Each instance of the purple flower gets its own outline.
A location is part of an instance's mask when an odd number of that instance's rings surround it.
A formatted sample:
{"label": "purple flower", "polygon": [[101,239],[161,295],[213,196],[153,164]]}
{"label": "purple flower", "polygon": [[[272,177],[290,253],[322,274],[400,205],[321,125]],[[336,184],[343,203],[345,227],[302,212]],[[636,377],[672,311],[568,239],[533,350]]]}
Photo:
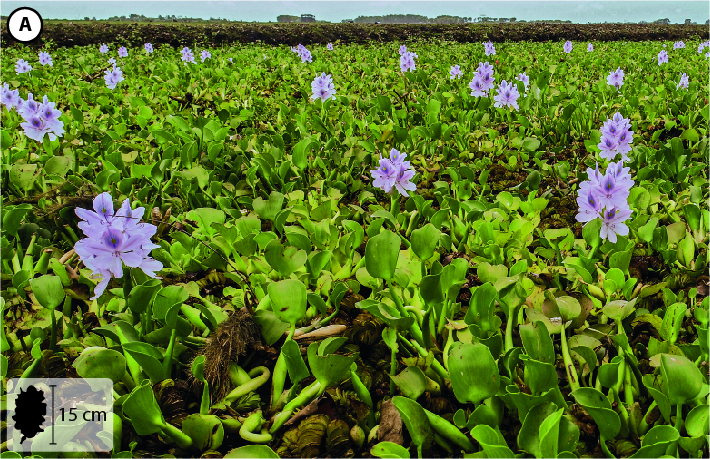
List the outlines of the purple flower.
{"label": "purple flower", "polygon": [[450,79],[459,78],[462,76],[462,73],[459,65],[455,65],[450,67]]}
{"label": "purple flower", "polygon": [[297,53],[301,59],[302,63],[308,62],[312,62],[312,56],[309,50],[305,48],[306,47],[301,44],[300,44],[295,48],[291,48],[292,51]]}
{"label": "purple flower", "polygon": [[114,59],[113,57],[108,60],[108,63],[115,67],[117,62],[116,63],[115,57]]}
{"label": "purple flower", "polygon": [[416,190],[416,185],[410,182],[413,177],[417,173],[412,169],[407,168],[409,167],[402,164],[399,165],[399,170],[396,177],[395,186],[396,188],[402,196],[408,197],[409,195],[407,191],[412,191]]}
{"label": "purple flower", "polygon": [[683,41],[677,41],[679,42],[675,42],[673,48],[674,50],[679,49],[685,48],[685,45]]}
{"label": "purple flower", "polygon": [[593,43],[588,43],[587,50],[589,52],[593,52],[594,48],[592,44]]}
{"label": "purple flower", "polygon": [[202,62],[203,62],[208,59],[211,59],[211,54],[209,51],[205,50],[204,49],[201,53],[201,58]]}
{"label": "purple flower", "polygon": [[689,83],[689,79],[687,74],[683,73],[680,78],[680,80],[677,85],[677,89],[688,89]]}
{"label": "purple flower", "polygon": [[374,179],[373,186],[379,188],[388,193],[392,190],[397,180],[399,172],[399,167],[394,165],[388,158],[380,158],[379,163],[379,168],[375,170],[370,171]]}
{"label": "purple flower", "polygon": [[479,97],[484,97],[488,95],[487,86],[484,84],[480,75],[476,74],[472,80],[469,84],[469,86],[472,91],[470,96]]}
{"label": "purple flower", "polygon": [[706,52],[705,56],[706,58],[710,57],[710,51]]}
{"label": "purple flower", "polygon": [[406,53],[407,52],[407,48],[404,44],[400,46],[399,50],[399,54],[402,55]]}
{"label": "purple flower", "polygon": [[493,97],[495,101],[494,106],[499,108],[506,107],[512,107],[518,110],[519,108],[517,101],[520,95],[516,86],[509,84],[504,80],[500,84],[498,90],[498,94]]}
{"label": "purple flower", "polygon": [[623,84],[623,79],[625,75],[623,69],[622,71],[619,66],[616,71],[611,71],[607,78],[607,84],[614,86],[618,90]]}
{"label": "purple flower", "polygon": [[335,99],[335,94],[336,92],[332,78],[330,74],[326,75],[325,73],[320,74],[322,75],[316,77],[311,84],[312,93],[311,99],[316,100],[314,99],[320,98],[322,102],[324,102],[329,99]]}
{"label": "purple flower", "polygon": [[51,141],[56,140],[57,136],[62,137],[64,132],[63,127],[64,123],[60,121],[61,111],[55,109],[55,103],[49,101],[46,95],[43,98],[43,102],[39,103],[32,98],[32,94],[30,93],[27,101],[23,101],[22,106],[17,110],[26,121],[20,124],[26,136],[41,143],[46,133]]}
{"label": "purple flower", "polygon": [[195,63],[194,56],[192,52],[189,47],[184,47],[181,51],[182,57],[181,55],[181,59],[184,63],[184,65],[187,65],[187,63]]}
{"label": "purple flower", "polygon": [[390,152],[390,161],[396,166],[404,166],[406,169],[411,167],[410,161],[405,161],[407,154],[399,151],[393,148],[392,148]]}
{"label": "purple flower", "polygon": [[491,65],[487,62],[483,63],[479,63],[478,67],[476,71],[479,75],[487,75],[492,76],[494,72],[493,66]]}
{"label": "purple flower", "polygon": [[0,92],[0,103],[2,103],[8,111],[8,112],[17,107],[21,100],[19,94],[19,90],[9,90],[9,83],[4,83]]}
{"label": "purple flower", "polygon": [[484,43],[485,53],[488,56],[497,54],[494,46],[492,42],[490,41],[486,43]]}
{"label": "purple flower", "polygon": [[126,57],[128,56],[128,52],[126,48],[126,47],[121,46],[118,50],[118,53],[119,57]]}
{"label": "purple flower", "polygon": [[628,209],[618,209],[614,207],[604,212],[603,224],[600,233],[600,237],[603,239],[607,239],[612,243],[617,243],[617,235],[625,236],[629,234],[629,228],[624,222],[628,220],[633,211]]}
{"label": "purple flower", "polygon": [[105,73],[104,79],[108,88],[113,90],[119,82],[124,81],[122,70],[114,65],[113,69],[107,69]]}
{"label": "purple flower", "polygon": [[618,145],[617,141],[614,137],[607,135],[602,136],[600,143],[596,146],[601,150],[600,155],[603,158],[609,160],[615,158]]}
{"label": "purple flower", "polygon": [[524,85],[526,93],[527,92],[529,84],[529,78],[524,71],[523,73],[521,73],[515,78],[517,81],[521,81]]}
{"label": "purple flower", "polygon": [[109,48],[108,47],[105,43],[100,46],[99,51],[103,54],[107,53]]}
{"label": "purple flower", "polygon": [[564,44],[563,49],[565,53],[571,53],[573,46],[572,42],[568,40]]}
{"label": "purple flower", "polygon": [[579,206],[579,212],[575,217],[577,221],[585,223],[585,224],[595,219],[600,218],[600,212],[602,208],[601,204],[595,195],[595,193],[592,189],[588,189],[580,192],[577,198],[577,202]]}
{"label": "purple flower", "polygon": [[607,172],[600,182],[599,187],[595,189],[597,198],[600,202],[602,206],[608,209],[615,207],[621,208],[628,207],[627,201],[630,189],[634,182],[631,180],[618,180],[614,171],[607,167]]}
{"label": "purple flower", "polygon": [[334,48],[333,49],[333,45],[332,43],[328,43],[327,46],[327,50],[331,50],[331,52]]}
{"label": "purple flower", "polygon": [[631,151],[631,144],[633,141],[633,131],[630,130],[631,126],[629,120],[625,118],[618,111],[612,118],[607,120],[603,125],[601,129],[602,137],[598,147],[601,151],[600,156],[605,159],[609,160],[613,160],[617,154],[622,154],[622,161],[628,161],[627,153]]}
{"label": "purple flower", "polygon": [[160,246],[151,242],[150,238],[155,234],[157,227],[140,221],[145,209],[140,207],[132,210],[128,198],[124,201],[120,210],[114,214],[110,194],[104,193],[94,199],[94,212],[78,208],[74,211],[83,221],[78,224],[87,237],[78,241],[73,247],[85,266],[93,272],[92,277],[102,277],[101,281],[96,285],[92,299],[96,299],[103,293],[112,277],[123,278],[123,265],[133,268],[139,268],[150,277],[155,278],[155,272],[162,269],[162,263],[149,257],[151,250]]}
{"label": "purple flower", "polygon": [[658,64],[659,66],[663,64],[664,63],[668,63],[668,55],[666,51],[665,50],[661,50],[658,55]]}
{"label": "purple flower", "polygon": [[17,75],[24,73],[26,73],[32,70],[32,66],[28,63],[22,59],[18,59],[18,60],[15,66],[15,70]]}
{"label": "purple flower", "polygon": [[406,52],[400,56],[400,70],[404,73],[408,71],[412,71],[416,70],[416,64],[414,58],[416,57],[416,53]]}
{"label": "purple flower", "polygon": [[152,53],[153,51],[153,45],[150,43],[146,43],[144,44],[144,48],[146,52],[147,53]]}
{"label": "purple flower", "polygon": [[51,57],[49,53],[44,52],[40,52],[39,55],[39,60],[40,64],[45,65],[53,66],[53,62]]}

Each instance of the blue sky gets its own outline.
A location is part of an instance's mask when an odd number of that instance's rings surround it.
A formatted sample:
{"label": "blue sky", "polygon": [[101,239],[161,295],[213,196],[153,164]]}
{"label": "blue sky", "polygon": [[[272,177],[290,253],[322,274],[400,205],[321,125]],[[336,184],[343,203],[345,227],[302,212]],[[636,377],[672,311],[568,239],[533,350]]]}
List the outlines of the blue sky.
{"label": "blue sky", "polygon": [[46,19],[80,19],[86,16],[101,19],[134,13],[148,16],[171,15],[203,18],[220,17],[232,20],[257,21],[262,22],[275,21],[278,14],[299,15],[305,13],[314,14],[317,19],[338,22],[344,19],[352,19],[360,15],[380,15],[404,13],[417,14],[433,17],[442,14],[465,16],[515,17],[520,20],[558,19],[582,23],[593,22],[628,22],[651,21],[662,18],[668,18],[675,23],[682,23],[686,18],[703,24],[710,16],[707,1],[479,1],[259,1],[126,1],[15,1],[5,0],[0,5],[0,12],[7,16],[14,9],[23,6],[33,7]]}

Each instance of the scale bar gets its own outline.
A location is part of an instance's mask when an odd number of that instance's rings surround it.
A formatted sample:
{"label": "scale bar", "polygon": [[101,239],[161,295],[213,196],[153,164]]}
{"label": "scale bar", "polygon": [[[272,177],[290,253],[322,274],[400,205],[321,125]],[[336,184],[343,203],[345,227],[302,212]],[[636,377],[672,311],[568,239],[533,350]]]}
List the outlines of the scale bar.
{"label": "scale bar", "polygon": [[54,426],[55,422],[54,418],[55,402],[54,393],[54,389],[57,385],[51,385],[52,401],[52,440],[50,444],[51,445],[56,445],[55,440],[55,431]]}

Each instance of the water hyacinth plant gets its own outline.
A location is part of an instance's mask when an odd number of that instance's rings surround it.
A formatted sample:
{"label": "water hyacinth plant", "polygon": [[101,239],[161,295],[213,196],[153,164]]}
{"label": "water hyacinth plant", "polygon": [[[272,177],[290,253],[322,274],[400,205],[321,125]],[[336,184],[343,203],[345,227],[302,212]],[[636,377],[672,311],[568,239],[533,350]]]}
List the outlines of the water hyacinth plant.
{"label": "water hyacinth plant", "polygon": [[118,48],[118,56],[121,57],[127,57],[128,55],[128,51],[126,47],[122,46]]}
{"label": "water hyacinth plant", "polygon": [[45,94],[41,103],[34,100],[31,92],[26,100],[18,99],[16,106],[18,112],[25,121],[19,125],[24,129],[25,135],[29,138],[39,142],[47,135],[50,141],[54,140],[64,135],[64,122],[58,119],[62,114],[60,110],[55,109],[55,103],[49,101]]}
{"label": "water hyacinth plant", "polygon": [[587,48],[587,52],[592,52],[594,51],[594,47],[592,43],[588,43]]}
{"label": "water hyacinth plant", "polygon": [[181,51],[181,60],[183,61],[184,65],[187,65],[187,63],[195,63],[194,55],[190,48],[186,46]]}
{"label": "water hyacinth plant", "polygon": [[572,42],[568,40],[568,41],[565,42],[563,46],[563,51],[568,54],[572,52],[573,46]]}
{"label": "water hyacinth plant", "polygon": [[335,48],[333,48],[333,44],[332,43],[328,43],[327,46],[327,50],[331,51]]}
{"label": "water hyacinth plant", "polygon": [[624,71],[617,67],[617,70],[611,72],[607,77],[607,83],[612,86],[613,85],[618,91],[623,84],[623,79],[625,74]]}
{"label": "water hyacinth plant", "polygon": [[332,79],[332,75],[323,73],[321,75],[316,77],[311,84],[311,88],[312,92],[311,99],[319,99],[323,102],[329,99],[335,99],[336,90]]}
{"label": "water hyacinth plant", "polygon": [[104,78],[106,87],[112,90],[115,89],[116,85],[124,80],[123,73],[120,67],[117,67],[115,63],[114,63],[112,68],[107,69],[104,73],[105,73]]}
{"label": "water hyacinth plant", "polygon": [[685,43],[682,41],[677,41],[679,42],[675,42],[673,48],[674,50],[681,49],[685,48]]}
{"label": "water hyacinth plant", "polygon": [[15,70],[16,74],[28,73],[32,70],[32,66],[23,59],[18,59],[18,60],[15,65]]}
{"label": "water hyacinth plant", "polygon": [[658,54],[657,60],[659,66],[665,63],[668,63],[668,55],[666,51],[665,50],[661,50]]}
{"label": "water hyacinth plant", "polygon": [[406,51],[402,54],[400,48],[400,71],[403,73],[409,72],[413,72],[416,68],[416,64],[415,60],[418,56],[417,54],[412,52]]}
{"label": "water hyacinth plant", "polygon": [[110,193],[103,193],[94,199],[93,210],[77,208],[75,213],[82,221],[78,225],[86,237],[76,242],[74,249],[86,267],[93,272],[92,277],[100,277],[101,281],[96,285],[92,299],[100,297],[105,290],[111,278],[123,278],[124,266],[141,269],[148,277],[156,278],[155,272],[162,269],[162,264],[149,256],[151,250],[161,247],[151,242],[151,238],[158,229],[155,225],[142,223],[141,219],[145,211],[144,207],[131,208],[129,199],[125,199],[120,209],[115,214]]}
{"label": "water hyacinth plant", "polygon": [[204,63],[206,59],[211,59],[212,56],[210,52],[206,50],[203,50],[201,53],[201,61]]}
{"label": "water hyacinth plant", "polygon": [[484,43],[484,49],[486,56],[495,55],[496,53],[495,47],[491,41]]}
{"label": "water hyacinth plant", "polygon": [[[708,458],[710,288],[707,279],[709,235],[708,126],[706,38],[696,26],[511,24],[461,26],[472,36],[508,37],[500,55],[479,64],[483,44],[417,38],[416,29],[439,30],[442,26],[331,25],[343,33],[338,52],[327,52],[328,25],[226,25],[230,32],[267,30],[317,46],[324,54],[303,66],[304,47],[227,42],[223,24],[176,25],[184,59],[162,48],[149,56],[144,41],[167,40],[163,24],[133,27],[109,46],[126,46],[129,58],[65,44],[66,28],[44,47],[7,45],[0,50],[4,83],[0,86],[2,154],[0,249],[2,332],[0,359],[5,420],[16,414],[10,393],[14,378],[109,378],[113,428],[105,437],[82,430],[59,456],[164,457],[307,457]],[[47,456],[38,444],[52,429],[21,442],[9,421],[2,457]],[[676,37],[702,53],[676,50],[676,59],[657,67],[662,41],[636,41],[640,30]],[[560,53],[562,32],[578,40],[599,32],[596,51]],[[13,71],[18,58],[34,63],[41,48],[58,63],[17,77]],[[210,52],[211,60],[194,66],[193,47]],[[471,79],[457,81],[474,54]],[[414,60],[405,73],[395,63],[405,55]],[[100,39],[117,24],[91,29]],[[407,42],[384,42],[404,29]],[[72,433],[57,421],[58,440]],[[536,34],[517,44],[518,30]],[[369,33],[383,40],[359,43]],[[113,448],[91,451],[112,440]]]}
{"label": "water hyacinth plant", "polygon": [[42,65],[46,65],[53,66],[53,62],[51,56],[51,55],[46,52],[40,52],[38,56],[39,58],[39,63]]}
{"label": "water hyacinth plant", "polygon": [[103,54],[107,53],[109,49],[107,44],[104,43],[100,45],[99,50],[101,54]]}
{"label": "water hyacinth plant", "polygon": [[144,45],[144,49],[146,53],[153,53],[153,45],[150,43],[145,43]]}

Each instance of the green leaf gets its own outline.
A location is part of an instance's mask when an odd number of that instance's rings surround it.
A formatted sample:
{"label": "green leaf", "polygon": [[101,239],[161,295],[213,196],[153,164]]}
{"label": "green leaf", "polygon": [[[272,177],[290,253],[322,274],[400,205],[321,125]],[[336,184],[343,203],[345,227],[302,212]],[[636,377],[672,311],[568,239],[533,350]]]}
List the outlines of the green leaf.
{"label": "green leaf", "polygon": [[478,425],[472,429],[471,436],[478,441],[486,456],[490,458],[516,458],[515,454],[509,449],[504,439],[500,433],[487,425]]}
{"label": "green leaf", "polygon": [[538,139],[529,137],[525,138],[522,142],[522,147],[526,150],[531,152],[536,151],[537,151],[540,145],[540,141]]}
{"label": "green leaf", "polygon": [[402,446],[392,442],[386,441],[382,441],[375,445],[371,448],[370,453],[374,456],[379,457],[383,459],[393,459],[397,458],[408,459],[411,457],[408,449],[407,449]]}
{"label": "green leaf", "polygon": [[598,427],[601,435],[603,439],[613,439],[619,432],[621,428],[621,423],[618,414],[613,410],[609,401],[603,394],[594,388],[583,387],[570,392],[580,406],[581,404],[594,420]]}
{"label": "green leaf", "polygon": [[408,398],[399,396],[395,396],[392,400],[393,404],[397,408],[414,444],[420,449],[428,447],[433,439],[433,435],[430,422],[423,408],[416,402]]}
{"label": "green leaf", "polygon": [[281,352],[284,356],[290,379],[293,385],[295,385],[304,378],[310,376],[310,373],[302,357],[298,344],[293,340],[287,340],[281,348]]}
{"label": "green leaf", "polygon": [[668,398],[671,405],[681,405],[697,397],[706,381],[695,364],[687,358],[683,356],[665,354],[661,354],[661,372],[663,376],[663,391]]}
{"label": "green leaf", "polygon": [[450,350],[449,361],[449,367],[451,378],[451,383],[455,396],[460,403],[472,403],[477,404],[497,393],[500,385],[500,378],[497,365],[488,347],[478,343],[470,343],[460,344],[456,343]]}
{"label": "green leaf", "polygon": [[411,250],[422,260],[427,260],[433,256],[436,247],[441,233],[435,226],[428,222],[426,225],[413,231],[411,235]]}
{"label": "green leaf", "polygon": [[284,201],[284,195],[276,191],[272,191],[269,197],[268,201],[264,201],[261,197],[253,200],[252,203],[254,210],[260,218],[273,221],[278,213],[281,209]]}
{"label": "green leaf", "polygon": [[288,279],[269,284],[268,289],[268,293],[271,300],[271,305],[274,312],[279,319],[292,325],[293,326],[304,317],[307,305],[307,293],[305,285],[299,280],[295,279]]}
{"label": "green leaf", "polygon": [[122,380],[126,370],[126,360],[123,354],[117,351],[100,347],[87,347],[82,352],[74,361],[72,365],[82,378],[110,378],[115,385]]}
{"label": "green leaf", "polygon": [[308,348],[307,354],[310,367],[312,373],[324,388],[334,387],[350,375],[349,371],[350,367],[357,357],[357,354],[352,356],[348,356],[333,354],[323,356],[318,354],[319,343],[312,343]]}
{"label": "green leaf", "polygon": [[300,250],[292,246],[284,247],[278,239],[274,239],[269,242],[264,250],[264,257],[271,267],[276,270],[284,277],[289,277],[295,271],[300,268],[306,263],[308,256],[304,250]]}
{"label": "green leaf", "polygon": [[415,400],[425,392],[426,388],[426,377],[419,367],[413,366],[408,366],[398,375],[391,376],[392,379],[402,392],[404,396]]}
{"label": "green leaf", "polygon": [[555,354],[552,340],[547,328],[543,322],[537,321],[519,326],[520,333],[526,353],[533,359],[548,363],[554,363],[555,359]]}
{"label": "green leaf", "polygon": [[230,450],[224,457],[226,459],[280,459],[280,456],[273,451],[268,445],[247,445]]}
{"label": "green leaf", "polygon": [[376,236],[368,240],[365,252],[365,265],[369,274],[373,277],[387,280],[388,281],[393,278],[399,256],[400,244],[400,238],[392,232],[388,230],[383,230]]}
{"label": "green leaf", "polygon": [[38,302],[44,307],[52,310],[64,303],[65,294],[62,283],[59,277],[50,275],[43,275],[43,276],[29,280],[34,295]]}
{"label": "green leaf", "polygon": [[134,429],[138,435],[150,435],[160,433],[165,423],[162,413],[153,393],[152,387],[148,385],[138,387],[131,392],[124,401],[122,405],[123,412],[129,419]]}

